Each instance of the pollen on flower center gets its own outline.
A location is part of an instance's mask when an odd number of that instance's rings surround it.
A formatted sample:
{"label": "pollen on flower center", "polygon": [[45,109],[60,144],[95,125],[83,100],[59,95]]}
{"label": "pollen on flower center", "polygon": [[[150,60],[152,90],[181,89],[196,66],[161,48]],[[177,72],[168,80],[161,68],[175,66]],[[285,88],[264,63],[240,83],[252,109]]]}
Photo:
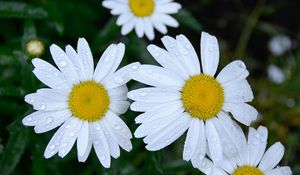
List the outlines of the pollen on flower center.
{"label": "pollen on flower center", "polygon": [[108,109],[110,101],[107,91],[102,85],[96,82],[92,81],[86,81],[78,84],[74,86],[70,94],[69,95],[69,100],[68,102],[69,108],[73,115],[79,119],[92,122],[92,121],[96,121],[100,119],[104,116]]}
{"label": "pollen on flower center", "polygon": [[232,175],[264,175],[264,174],[261,170],[256,167],[245,165],[247,166],[238,167],[234,172]]}
{"label": "pollen on flower center", "polygon": [[142,17],[149,16],[153,13],[155,5],[154,1],[152,0],[129,0],[129,5],[132,12],[135,16]]}
{"label": "pollen on flower center", "polygon": [[223,89],[221,85],[214,77],[208,75],[201,74],[195,75],[190,77],[186,82],[182,89],[182,93],[181,97],[185,110],[193,117],[200,118],[198,119],[206,120],[214,117],[220,112],[224,102],[224,93]]}

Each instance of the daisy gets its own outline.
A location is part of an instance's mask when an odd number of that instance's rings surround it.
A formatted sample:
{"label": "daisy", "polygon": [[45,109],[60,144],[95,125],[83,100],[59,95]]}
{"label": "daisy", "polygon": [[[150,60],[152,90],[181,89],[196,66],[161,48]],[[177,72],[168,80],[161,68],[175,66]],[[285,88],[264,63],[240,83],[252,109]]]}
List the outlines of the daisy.
{"label": "daisy", "polygon": [[67,155],[77,139],[77,145],[78,161],[83,162],[87,159],[93,145],[98,158],[103,166],[107,168],[110,167],[111,157],[116,158],[120,156],[120,147],[129,152],[132,148],[131,140],[132,136],[131,132],[127,126],[121,119],[119,115],[126,112],[130,104],[126,99],[128,90],[125,84],[130,80],[129,74],[134,73],[140,64],[136,62],[117,70],[124,55],[125,47],[123,43],[113,44],[108,47],[103,54],[94,71],[94,64],[92,54],[88,44],[84,38],[79,38],[76,52],[70,45],[66,46],[66,53],[56,45],[50,46],[50,51],[58,69],[47,62],[37,58],[32,60],[32,62],[35,68],[33,72],[39,80],[49,87],[40,89],[35,93],[29,94],[25,96],[25,101],[33,106],[37,111],[27,116],[23,120],[23,124],[27,126],[34,126],[35,133],[43,133],[58,127],[59,128],[49,143],[44,154],[45,158],[49,158],[57,153],[62,158]]}
{"label": "daisy", "polygon": [[[284,146],[279,142],[274,144],[265,152],[267,141],[268,133],[267,128],[261,126],[256,130],[253,128],[249,128],[248,138],[248,142],[244,145],[242,151],[240,152],[238,157],[230,158],[224,158],[221,166],[218,167],[213,165],[213,164],[210,160],[205,158],[201,163],[194,165],[203,172],[208,175],[262,175],[292,175],[292,170],[288,167],[274,167],[279,163],[282,158],[284,154]],[[246,143],[246,139],[244,135],[243,139]]]}
{"label": "daisy", "polygon": [[117,25],[122,26],[121,31],[122,35],[126,35],[135,28],[136,33],[139,38],[142,38],[145,34],[149,40],[154,40],[154,28],[165,35],[167,32],[166,26],[175,27],[179,26],[178,22],[172,17],[168,14],[175,14],[181,9],[181,5],[178,3],[172,1],[174,0],[104,0],[102,3],[103,6],[111,10],[111,14],[115,15],[119,15],[117,21]]}
{"label": "daisy", "polygon": [[250,87],[246,79],[249,74],[243,61],[234,61],[229,64],[215,77],[216,72],[219,60],[219,50],[217,40],[215,37],[203,32],[201,38],[201,68],[199,60],[195,51],[188,39],[182,35],[177,36],[176,39],[166,36],[161,39],[167,51],[154,45],[149,45],[147,49],[150,53],[162,67],[151,65],[141,65],[136,74],[132,75],[133,79],[147,85],[152,86],[131,91],[127,96],[136,102],[131,104],[132,111],[144,112],[135,119],[136,123],[141,123],[133,135],[138,138],[145,137],[143,141],[147,144],[146,148],[151,151],[159,150],[169,145],[182,135],[187,129],[188,131],[183,153],[183,159],[187,161],[200,161],[205,155],[207,151],[206,144],[213,160],[216,163],[221,163],[223,156],[223,151],[227,155],[235,155],[240,148],[241,142],[240,138],[243,134],[239,128],[234,126],[236,125],[235,121],[231,119],[229,113],[231,113],[234,119],[245,125],[249,126],[252,121],[256,120],[258,113],[254,108],[246,103],[252,101],[253,95]]}

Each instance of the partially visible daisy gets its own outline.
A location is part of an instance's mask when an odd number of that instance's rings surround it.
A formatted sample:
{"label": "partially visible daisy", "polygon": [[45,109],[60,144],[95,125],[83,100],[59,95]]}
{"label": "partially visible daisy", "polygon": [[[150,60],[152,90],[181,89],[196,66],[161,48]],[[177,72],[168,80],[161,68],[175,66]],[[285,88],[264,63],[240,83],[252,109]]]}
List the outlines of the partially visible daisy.
{"label": "partially visible daisy", "polygon": [[285,80],[285,75],[282,69],[272,64],[272,65],[269,66],[267,70],[267,75],[268,73],[269,80],[277,84],[282,84]]}
{"label": "partially visible daisy", "polygon": [[34,126],[35,133],[43,133],[60,126],[48,145],[44,154],[45,158],[49,158],[57,153],[61,157],[66,156],[73,146],[77,139],[77,143],[78,161],[83,162],[87,159],[93,145],[98,158],[103,166],[107,168],[110,167],[111,157],[116,158],[120,157],[120,150],[119,146],[129,152],[132,148],[131,140],[132,136],[131,132],[127,126],[121,119],[119,115],[126,112],[130,104],[127,100],[126,95],[128,91],[126,84],[130,79],[129,75],[136,71],[140,64],[136,62],[117,70],[124,55],[125,47],[123,43],[113,44],[108,47],[103,54],[94,71],[94,63],[91,51],[88,44],[85,39],[81,38],[78,40],[77,53],[70,45],[66,46],[66,53],[56,45],[52,45],[50,49],[53,59],[59,69],[46,62],[38,58],[31,60],[35,68],[33,72],[39,80],[49,87],[40,89],[35,93],[26,95],[24,100],[32,106],[37,111],[27,116],[23,120],[23,124],[29,126]]}
{"label": "partially visible daisy", "polygon": [[111,9],[111,14],[115,15],[119,15],[117,22],[117,25],[122,26],[121,31],[122,35],[126,35],[135,28],[135,31],[138,37],[142,38],[145,34],[149,40],[154,40],[154,28],[165,35],[167,32],[166,26],[175,27],[179,26],[178,22],[172,17],[169,15],[177,13],[181,9],[181,5],[178,3],[172,1],[174,0],[104,0],[102,4],[105,7]]}
{"label": "partially visible daisy", "polygon": [[240,138],[243,134],[239,127],[235,127],[236,123],[230,118],[229,111],[235,119],[245,125],[249,126],[251,122],[257,119],[258,112],[251,106],[246,103],[252,101],[253,97],[252,91],[246,79],[249,74],[243,61],[234,61],[229,64],[215,77],[216,72],[219,60],[219,49],[217,39],[207,33],[203,32],[201,38],[201,66],[197,55],[193,47],[187,38],[182,35],[177,36],[176,39],[166,36],[161,39],[167,51],[154,45],[148,46],[148,50],[151,54],[162,67],[150,65],[141,65],[136,74],[132,75],[133,79],[153,87],[148,87],[135,90],[128,93],[128,97],[136,101],[130,106],[133,111],[145,112],[135,119],[136,123],[141,123],[133,135],[138,138],[145,137],[143,141],[147,144],[146,148],[151,151],[159,150],[169,145],[182,135],[187,129],[188,131],[183,153],[183,159],[187,161],[197,162],[203,159],[208,149],[215,163],[221,163],[223,156],[223,152],[229,156],[235,155],[240,149],[242,144]]}
{"label": "partially visible daisy", "polygon": [[292,49],[292,41],[290,37],[286,35],[278,35],[273,37],[272,37],[268,44],[269,49],[271,53],[275,56],[279,56]]}
{"label": "partially visible daisy", "polygon": [[[240,152],[238,157],[224,158],[221,166],[214,166],[210,160],[205,158],[202,162],[194,165],[196,167],[204,173],[208,175],[270,175],[292,175],[291,168],[286,166],[282,167],[276,167],[282,158],[284,154],[284,146],[279,142],[274,144],[265,152],[267,141],[268,133],[267,128],[260,126],[257,130],[253,128],[249,128],[248,140],[247,143]],[[244,135],[243,140],[247,141]]]}

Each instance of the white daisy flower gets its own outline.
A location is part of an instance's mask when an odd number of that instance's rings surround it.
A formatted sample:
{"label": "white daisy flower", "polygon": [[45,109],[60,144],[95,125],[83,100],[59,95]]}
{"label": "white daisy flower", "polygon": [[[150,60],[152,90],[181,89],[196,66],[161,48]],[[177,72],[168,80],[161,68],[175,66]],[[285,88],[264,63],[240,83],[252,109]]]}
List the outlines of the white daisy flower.
{"label": "white daisy flower", "polygon": [[[205,158],[203,161],[195,165],[199,170],[208,175],[262,175],[292,175],[291,167],[274,167],[279,163],[282,158],[284,154],[284,146],[279,142],[274,144],[265,152],[266,147],[267,143],[268,132],[267,128],[260,126],[257,130],[253,128],[249,128],[248,140],[246,144],[244,145],[242,150],[237,157],[224,158],[221,166],[215,166],[210,160]],[[245,135],[242,139],[246,142]]]}
{"label": "white daisy flower", "polygon": [[187,161],[192,159],[192,162],[200,161],[205,155],[207,151],[206,144],[215,164],[222,162],[223,152],[227,155],[235,155],[240,148],[241,142],[240,138],[243,134],[239,127],[235,127],[235,123],[228,114],[229,111],[236,120],[248,126],[252,121],[256,120],[258,113],[254,108],[246,103],[252,101],[253,95],[250,87],[246,79],[249,74],[246,67],[242,61],[234,61],[229,64],[214,78],[216,72],[219,60],[219,49],[217,39],[207,33],[203,32],[201,39],[201,66],[197,55],[193,47],[187,38],[182,35],[177,36],[176,39],[166,36],[161,39],[167,51],[152,44],[147,49],[151,54],[162,67],[151,65],[141,65],[136,73],[131,77],[135,80],[151,86],[132,91],[128,93],[128,97],[136,101],[130,106],[133,111],[145,112],[135,119],[136,123],[141,123],[133,135],[138,138],[145,137],[143,141],[147,144],[146,148],[151,151],[159,150],[167,146],[173,142],[183,134],[188,128],[188,131],[183,153],[183,159]]}
{"label": "white daisy flower", "polygon": [[131,140],[132,136],[131,132],[127,126],[121,119],[119,115],[126,112],[130,104],[127,100],[127,95],[128,90],[125,84],[130,80],[129,75],[136,71],[140,64],[136,62],[117,70],[124,55],[125,49],[125,45],[122,43],[110,45],[103,54],[94,71],[94,63],[91,51],[88,44],[84,38],[79,38],[76,52],[70,45],[66,46],[66,53],[56,45],[52,45],[50,49],[53,59],[59,69],[56,68],[47,62],[37,58],[32,61],[35,68],[33,72],[39,80],[49,87],[40,89],[35,93],[29,94],[25,96],[25,101],[33,106],[37,111],[27,116],[23,120],[23,124],[29,126],[34,126],[35,133],[43,133],[60,126],[48,145],[44,154],[45,158],[49,158],[57,153],[61,157],[66,156],[73,146],[77,139],[77,143],[78,161],[83,162],[87,159],[93,145],[93,147],[102,165],[107,168],[110,167],[111,157],[116,158],[120,157],[120,150],[119,146],[129,152],[132,148]]}
{"label": "white daisy flower", "polygon": [[178,3],[172,1],[174,0],[104,0],[102,4],[105,8],[111,9],[111,15],[119,15],[117,21],[117,25],[122,26],[121,31],[122,35],[126,35],[135,28],[136,33],[138,37],[142,38],[145,34],[149,40],[154,40],[154,28],[165,35],[167,32],[166,26],[175,27],[179,26],[178,22],[172,17],[168,14],[175,14],[181,9],[181,5]]}

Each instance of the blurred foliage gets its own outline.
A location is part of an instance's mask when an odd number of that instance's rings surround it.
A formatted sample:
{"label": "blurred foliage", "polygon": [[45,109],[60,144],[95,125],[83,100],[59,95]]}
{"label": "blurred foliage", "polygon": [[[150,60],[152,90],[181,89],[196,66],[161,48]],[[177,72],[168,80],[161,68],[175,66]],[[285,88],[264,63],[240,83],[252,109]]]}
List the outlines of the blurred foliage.
{"label": "blurred foliage", "polygon": [[[31,93],[44,86],[32,75],[31,57],[25,52],[25,44],[32,39],[37,39],[45,43],[45,53],[41,58],[53,63],[48,48],[53,43],[63,47],[68,44],[75,46],[79,37],[85,37],[89,42],[96,61],[110,43],[122,41],[126,44],[126,54],[122,64],[138,61],[143,63],[156,64],[145,48],[150,42],[145,39],[139,39],[133,32],[126,36],[120,36],[120,27],[116,26],[116,17],[112,17],[107,9],[103,8],[98,0],[88,0],[84,1],[76,0],[26,0],[21,1],[0,1],[0,163],[0,175],[21,174],[46,175],[79,174],[84,175],[99,174],[110,175],[129,174],[138,175],[169,174],[184,175],[201,173],[192,167],[190,163],[182,160],[182,153],[185,135],[165,149],[157,152],[150,152],[145,150],[142,139],[133,139],[133,150],[129,153],[122,151],[120,158],[112,161],[111,169],[105,169],[101,166],[93,152],[85,163],[78,163],[76,156],[75,147],[63,160],[55,156],[47,160],[43,158],[44,149],[55,131],[38,135],[34,133],[32,128],[26,128],[21,123],[22,118],[33,111],[31,107],[23,101],[25,94]],[[185,34],[191,41],[199,54],[200,31],[204,30],[216,36],[219,40],[221,51],[220,68],[237,58],[244,60],[250,72],[249,80],[256,98],[252,104],[257,108],[263,118],[252,126],[264,125],[269,128],[269,145],[279,140],[285,145],[286,153],[281,165],[288,165],[292,167],[294,174],[300,174],[300,164],[299,160],[300,148],[299,140],[300,132],[300,50],[298,46],[300,38],[300,2],[295,0],[276,0],[272,1],[260,0],[256,1],[224,0],[186,0],[181,2],[184,8],[175,17],[180,23],[180,27],[176,29],[169,28],[169,35]],[[280,56],[273,56],[268,49],[268,41],[274,36],[280,34],[288,35],[292,40],[292,49]],[[282,69],[286,78],[283,84],[274,84],[268,79],[267,68],[270,64],[276,65]],[[134,118],[139,114],[129,111],[122,117],[133,132],[137,127],[134,123]],[[152,43],[162,46],[160,39],[162,35],[156,32],[156,38]],[[141,85],[130,81],[129,88],[135,88]]]}

